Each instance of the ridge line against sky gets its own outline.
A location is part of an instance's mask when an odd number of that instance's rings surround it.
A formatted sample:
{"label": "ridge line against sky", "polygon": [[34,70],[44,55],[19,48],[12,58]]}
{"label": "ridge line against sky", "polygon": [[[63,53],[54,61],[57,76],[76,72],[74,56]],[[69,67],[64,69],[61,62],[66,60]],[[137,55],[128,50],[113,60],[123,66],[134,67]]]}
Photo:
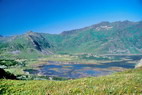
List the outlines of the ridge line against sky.
{"label": "ridge line against sky", "polygon": [[104,21],[111,21],[109,22],[118,21],[128,20],[133,21],[141,21],[142,19],[142,0],[0,0],[0,34],[3,35],[11,35],[22,34],[26,32],[31,30],[35,32],[41,32],[54,34],[60,33],[64,31],[70,30],[77,29],[91,25]]}

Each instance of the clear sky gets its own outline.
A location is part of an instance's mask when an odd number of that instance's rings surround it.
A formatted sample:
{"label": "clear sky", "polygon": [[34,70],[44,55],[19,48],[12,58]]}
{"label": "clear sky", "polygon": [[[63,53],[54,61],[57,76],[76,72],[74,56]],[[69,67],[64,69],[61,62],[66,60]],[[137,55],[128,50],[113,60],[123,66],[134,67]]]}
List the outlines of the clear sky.
{"label": "clear sky", "polygon": [[103,21],[116,21],[123,20],[138,21],[142,20],[142,0],[0,0],[0,34],[3,35],[15,35],[24,33],[31,30],[34,32],[42,32],[55,34],[53,33],[59,33],[63,31],[75,29],[91,25]]}

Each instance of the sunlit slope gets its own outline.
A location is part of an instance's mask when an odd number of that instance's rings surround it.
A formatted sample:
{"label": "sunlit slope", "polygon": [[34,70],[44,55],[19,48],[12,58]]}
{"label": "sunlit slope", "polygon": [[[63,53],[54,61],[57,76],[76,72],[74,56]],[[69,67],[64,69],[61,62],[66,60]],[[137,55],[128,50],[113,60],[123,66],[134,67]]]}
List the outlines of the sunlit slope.
{"label": "sunlit slope", "polygon": [[13,94],[16,95],[78,95],[76,94],[87,95],[123,95],[142,94],[142,89],[141,91],[142,85],[142,69],[133,69],[135,70],[130,70],[123,72],[111,75],[100,77],[85,78],[73,80],[63,81],[49,81],[45,80],[41,81],[35,80],[31,81],[13,80],[1,80],[0,83],[0,94],[5,95]]}

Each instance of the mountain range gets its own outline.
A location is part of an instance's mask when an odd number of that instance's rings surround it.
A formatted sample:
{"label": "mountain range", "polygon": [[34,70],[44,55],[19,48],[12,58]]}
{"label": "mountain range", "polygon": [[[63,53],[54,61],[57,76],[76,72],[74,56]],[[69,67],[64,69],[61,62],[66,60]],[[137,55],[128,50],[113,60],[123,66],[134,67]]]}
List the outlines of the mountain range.
{"label": "mountain range", "polygon": [[31,31],[21,35],[9,36],[8,37],[0,36],[0,54],[17,56],[27,56],[25,55],[33,56],[48,55],[58,53],[70,53],[68,54],[77,53],[83,53],[104,54],[141,54],[142,52],[142,21],[137,22],[127,21],[126,21],[106,22],[108,21],[104,22],[103,22],[93,25],[83,28],[69,31],[65,31],[59,34],[55,34],[41,33],[33,32]]}

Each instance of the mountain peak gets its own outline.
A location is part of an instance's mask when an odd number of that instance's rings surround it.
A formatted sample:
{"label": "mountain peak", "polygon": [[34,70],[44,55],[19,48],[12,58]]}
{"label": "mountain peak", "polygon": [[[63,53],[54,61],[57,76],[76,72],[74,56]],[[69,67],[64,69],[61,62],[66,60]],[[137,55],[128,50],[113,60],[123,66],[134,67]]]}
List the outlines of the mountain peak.
{"label": "mountain peak", "polygon": [[120,23],[126,24],[130,24],[134,23],[134,22],[127,20],[123,20],[125,21],[116,21],[111,23],[115,23],[122,24]]}
{"label": "mountain peak", "polygon": [[102,21],[104,22],[100,22],[99,25],[107,25],[111,23],[107,21]]}
{"label": "mountain peak", "polygon": [[37,35],[38,33],[31,31],[29,31],[24,34],[28,35]]}
{"label": "mountain peak", "polygon": [[101,29],[99,28],[103,28],[112,27],[110,25],[111,23],[107,21],[102,21],[104,22],[101,22],[97,24],[91,26],[91,27],[96,29],[99,30]]}
{"label": "mountain peak", "polygon": [[26,32],[26,34],[29,34],[34,33],[34,32],[30,30],[31,31]]}

